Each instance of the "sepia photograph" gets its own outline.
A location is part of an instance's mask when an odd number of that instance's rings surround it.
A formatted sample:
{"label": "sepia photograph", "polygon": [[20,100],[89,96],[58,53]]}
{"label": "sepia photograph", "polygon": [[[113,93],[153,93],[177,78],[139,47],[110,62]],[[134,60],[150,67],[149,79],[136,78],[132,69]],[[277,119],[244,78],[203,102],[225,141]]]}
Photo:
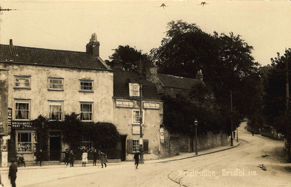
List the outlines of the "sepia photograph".
{"label": "sepia photograph", "polygon": [[291,56],[291,0],[97,0],[0,0],[0,187],[189,187],[291,187],[291,108],[290,104]]}

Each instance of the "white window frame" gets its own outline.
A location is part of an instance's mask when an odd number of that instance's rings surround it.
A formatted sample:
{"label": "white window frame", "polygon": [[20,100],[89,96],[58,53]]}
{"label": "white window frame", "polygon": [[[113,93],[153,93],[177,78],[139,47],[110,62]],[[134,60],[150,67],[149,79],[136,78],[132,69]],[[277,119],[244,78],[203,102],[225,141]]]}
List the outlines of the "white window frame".
{"label": "white window frame", "polygon": [[[31,104],[30,99],[16,99],[15,102],[14,119],[17,120],[30,120],[30,108]],[[22,111],[27,112],[27,118],[17,118],[18,115],[16,114]],[[25,109],[20,109],[19,105],[17,108],[17,104],[22,104],[24,103],[28,105],[29,106]]]}
{"label": "white window frame", "polygon": [[140,95],[140,84],[136,83],[129,83],[129,96],[132,97],[139,97]]}
{"label": "white window frame", "polygon": [[[33,147],[34,145],[32,141],[34,140],[32,138],[33,134],[32,132],[18,132],[17,135],[17,152],[20,153],[25,153],[29,152],[29,153],[34,151],[34,147]],[[28,134],[27,138],[29,139],[26,141],[21,141],[21,135],[25,136],[22,134]]]}
{"label": "white window frame", "polygon": [[137,139],[133,139],[132,142],[133,146],[132,144],[132,152],[134,153],[139,152],[140,147],[139,140],[140,139],[135,140]]}
{"label": "white window frame", "polygon": [[[63,101],[49,101],[49,120],[54,121],[62,121],[63,119]],[[57,114],[61,113],[60,114],[60,119],[52,119],[53,110],[52,112],[52,106],[60,106],[61,108],[61,110],[56,112],[58,113]],[[58,114],[57,116],[59,116]]]}
{"label": "white window frame", "polygon": [[[80,79],[80,91],[85,92],[93,92],[93,80],[86,80]],[[92,85],[90,86],[82,85],[82,83],[89,83]],[[85,88],[90,88],[88,89]]]}
{"label": "white window frame", "polygon": [[[62,78],[48,77],[48,89],[51,90],[62,90],[60,91],[64,90],[64,79]],[[54,81],[61,81],[61,83],[54,83]]]}
{"label": "white window frame", "polygon": [[[91,102],[80,102],[80,120],[82,121],[86,121],[84,122],[89,121],[91,121],[89,122],[93,121],[93,104],[95,103]],[[91,111],[87,112],[88,111],[83,112],[82,107],[83,109],[82,105],[91,105]],[[91,119],[81,119],[83,118],[83,114],[91,114]]]}
{"label": "white window frame", "polygon": [[14,86],[14,88],[25,89],[30,89],[31,87],[31,76],[27,75],[14,75],[15,79]]}
{"label": "white window frame", "polygon": [[144,102],[144,108],[149,109],[160,109],[160,103],[146,102]]}
{"label": "white window frame", "polygon": [[[139,115],[140,111],[141,110],[135,109],[133,109],[132,112],[132,124],[140,124],[140,119],[138,120],[136,120],[136,115],[134,114],[138,113]],[[143,109],[142,112],[142,116],[143,114],[142,119],[142,124],[144,124],[144,118],[145,114],[144,116],[145,113]]]}

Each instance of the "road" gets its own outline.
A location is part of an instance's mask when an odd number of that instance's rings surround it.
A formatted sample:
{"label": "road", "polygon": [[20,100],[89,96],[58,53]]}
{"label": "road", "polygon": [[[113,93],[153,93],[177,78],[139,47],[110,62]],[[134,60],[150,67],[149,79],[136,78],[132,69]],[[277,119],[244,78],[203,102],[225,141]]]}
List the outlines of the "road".
{"label": "road", "polygon": [[[281,186],[287,187],[291,186],[291,179],[290,175],[291,169],[291,164],[286,164],[282,158],[283,153],[283,142],[274,140],[258,135],[253,136],[244,129],[245,123],[243,123],[239,129],[239,135],[240,145],[232,149],[205,155],[184,159],[177,160],[155,161],[147,161],[136,169],[133,162],[124,162],[117,164],[108,164],[108,168],[102,168],[99,166],[92,166],[82,167],[78,165],[74,167],[67,167],[64,165],[27,168],[19,167],[18,176],[16,182],[17,186],[26,187],[36,187],[40,186],[49,187],[69,187],[76,186],[93,187],[97,186],[104,187],[110,186],[143,187],[155,187],[202,186],[225,187],[237,186],[242,187],[251,186],[255,187],[268,186]],[[1,170],[2,181],[6,187],[10,186],[7,176],[7,170]]]}

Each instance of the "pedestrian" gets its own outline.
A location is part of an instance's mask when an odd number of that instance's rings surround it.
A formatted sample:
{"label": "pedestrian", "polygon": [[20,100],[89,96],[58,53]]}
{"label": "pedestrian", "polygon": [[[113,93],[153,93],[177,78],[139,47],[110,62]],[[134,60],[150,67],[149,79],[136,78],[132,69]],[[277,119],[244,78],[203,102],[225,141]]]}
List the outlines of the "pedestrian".
{"label": "pedestrian", "polygon": [[70,167],[73,167],[74,166],[75,154],[74,155],[73,150],[71,150],[69,155],[70,161]]}
{"label": "pedestrian", "polygon": [[254,130],[252,130],[252,136],[254,136]]}
{"label": "pedestrian", "polygon": [[26,166],[23,154],[22,154],[18,157],[17,162],[18,168],[20,164],[23,163],[25,168]]}
{"label": "pedestrian", "polygon": [[40,163],[40,167],[42,165],[42,161],[43,155],[42,149],[41,148],[38,154],[38,160]]}
{"label": "pedestrian", "polygon": [[9,168],[9,172],[8,176],[10,180],[12,187],[16,187],[16,182],[15,184],[16,179],[16,175],[17,171],[18,171],[17,166],[15,163],[15,159],[13,157],[11,160],[11,164]]}
{"label": "pedestrian", "polygon": [[4,187],[4,183],[3,185],[1,178],[1,174],[0,177],[0,187]]}
{"label": "pedestrian", "polygon": [[102,168],[103,168],[103,164],[104,164],[106,168],[107,166],[106,162],[107,164],[107,155],[99,150],[98,153],[99,151],[100,160]]}
{"label": "pedestrian", "polygon": [[66,165],[67,167],[69,163],[69,149],[66,149],[65,153],[64,151],[65,155],[64,161]]}
{"label": "pedestrian", "polygon": [[94,149],[93,154],[93,166],[96,166],[96,162],[97,160],[98,154],[96,149]]}
{"label": "pedestrian", "polygon": [[138,169],[139,161],[140,154],[141,153],[137,152],[134,154],[135,166],[136,164],[136,169]]}
{"label": "pedestrian", "polygon": [[86,148],[82,154],[82,167],[86,167],[86,165],[88,161],[88,154]]}

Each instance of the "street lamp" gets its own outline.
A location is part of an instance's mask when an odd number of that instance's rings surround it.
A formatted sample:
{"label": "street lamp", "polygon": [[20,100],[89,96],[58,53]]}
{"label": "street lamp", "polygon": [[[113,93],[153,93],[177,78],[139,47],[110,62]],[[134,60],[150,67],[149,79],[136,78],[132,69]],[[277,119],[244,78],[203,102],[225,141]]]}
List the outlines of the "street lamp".
{"label": "street lamp", "polygon": [[196,118],[194,122],[195,130],[195,151],[196,155],[198,155],[197,144],[198,144],[197,139],[197,132],[198,122]]}

